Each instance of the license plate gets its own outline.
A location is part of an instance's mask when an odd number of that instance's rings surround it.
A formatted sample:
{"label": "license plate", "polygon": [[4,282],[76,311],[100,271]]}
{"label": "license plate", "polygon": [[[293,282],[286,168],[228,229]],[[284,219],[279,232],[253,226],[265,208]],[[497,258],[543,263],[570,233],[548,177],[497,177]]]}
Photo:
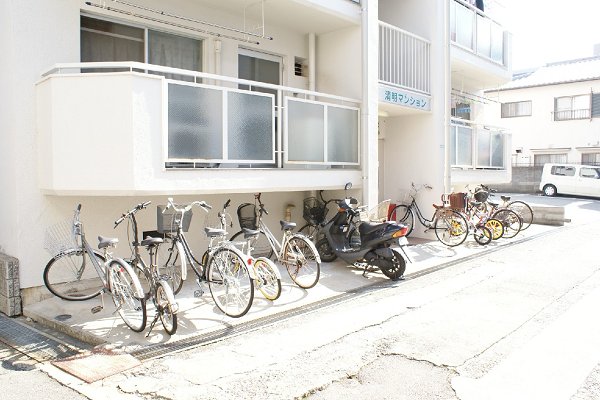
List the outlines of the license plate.
{"label": "license plate", "polygon": [[404,236],[403,236],[398,239],[398,244],[401,246],[408,245],[408,239]]}

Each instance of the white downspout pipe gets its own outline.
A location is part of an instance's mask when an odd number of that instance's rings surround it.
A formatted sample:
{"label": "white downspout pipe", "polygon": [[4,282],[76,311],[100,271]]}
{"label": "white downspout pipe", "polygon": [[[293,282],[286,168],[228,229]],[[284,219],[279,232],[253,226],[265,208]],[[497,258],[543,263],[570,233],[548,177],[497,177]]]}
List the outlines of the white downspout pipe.
{"label": "white downspout pipe", "polygon": [[308,90],[312,91],[316,91],[316,35],[313,33],[309,33],[308,36]]}

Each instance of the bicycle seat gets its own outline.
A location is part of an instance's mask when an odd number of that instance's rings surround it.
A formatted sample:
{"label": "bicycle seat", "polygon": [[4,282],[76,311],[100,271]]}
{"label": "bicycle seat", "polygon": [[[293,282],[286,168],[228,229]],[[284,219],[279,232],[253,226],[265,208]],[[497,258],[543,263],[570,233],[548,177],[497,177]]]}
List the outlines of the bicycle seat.
{"label": "bicycle seat", "polygon": [[118,238],[111,238],[100,236],[98,236],[99,243],[97,248],[102,249],[108,247],[113,247],[119,242]]}
{"label": "bicycle seat", "polygon": [[242,229],[244,236],[244,238],[247,239],[253,237],[258,236],[260,232],[259,230],[254,230],[246,228],[244,228]]}
{"label": "bicycle seat", "polygon": [[141,245],[145,247],[149,247],[158,245],[164,242],[162,238],[159,238],[147,236],[146,239],[142,240]]}
{"label": "bicycle seat", "polygon": [[206,235],[209,237],[213,237],[224,236],[227,234],[226,230],[222,229],[206,227],[205,230]]}
{"label": "bicycle seat", "polygon": [[503,201],[506,202],[510,201],[511,197],[509,196],[500,196]]}
{"label": "bicycle seat", "polygon": [[290,230],[295,228],[297,224],[294,222],[289,222],[284,220],[280,220],[280,225],[281,223],[282,230]]}
{"label": "bicycle seat", "polygon": [[447,206],[443,204],[441,205],[432,204],[433,206],[436,210],[441,209],[448,208]]}
{"label": "bicycle seat", "polygon": [[487,202],[492,206],[495,207],[499,206],[499,203],[495,203],[490,201]]}

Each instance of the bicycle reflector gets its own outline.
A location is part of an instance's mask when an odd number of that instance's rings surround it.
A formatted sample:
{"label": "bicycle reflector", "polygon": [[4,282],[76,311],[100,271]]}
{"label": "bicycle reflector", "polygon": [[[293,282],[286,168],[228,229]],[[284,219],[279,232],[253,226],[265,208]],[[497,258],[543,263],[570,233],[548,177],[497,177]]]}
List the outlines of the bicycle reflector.
{"label": "bicycle reflector", "polygon": [[406,235],[408,231],[408,227],[407,226],[403,226],[391,236],[394,238],[398,238]]}

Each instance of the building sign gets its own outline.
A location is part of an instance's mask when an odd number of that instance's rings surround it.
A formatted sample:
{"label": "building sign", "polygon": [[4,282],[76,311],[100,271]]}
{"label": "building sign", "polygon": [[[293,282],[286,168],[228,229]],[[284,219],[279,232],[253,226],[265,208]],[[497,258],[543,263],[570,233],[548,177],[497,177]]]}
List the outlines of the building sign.
{"label": "building sign", "polygon": [[406,90],[380,85],[379,88],[379,101],[406,107],[413,108],[425,111],[431,111],[430,97],[423,95],[414,93]]}

